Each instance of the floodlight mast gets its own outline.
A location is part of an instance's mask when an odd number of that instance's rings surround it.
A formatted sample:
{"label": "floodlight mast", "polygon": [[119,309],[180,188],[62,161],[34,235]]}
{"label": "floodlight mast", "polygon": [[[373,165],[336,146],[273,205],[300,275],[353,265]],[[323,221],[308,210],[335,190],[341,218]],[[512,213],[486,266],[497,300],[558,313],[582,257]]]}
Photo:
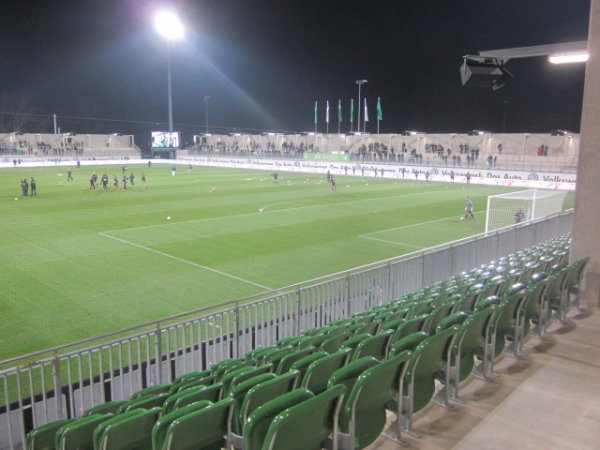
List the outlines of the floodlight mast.
{"label": "floodlight mast", "polygon": [[177,15],[169,11],[160,11],[155,15],[154,24],[156,30],[167,42],[167,77],[168,99],[169,131],[173,131],[172,95],[171,71],[170,56],[170,46],[171,41],[181,40],[184,36],[184,27]]}
{"label": "floodlight mast", "polygon": [[[365,79],[361,80],[356,80],[355,82],[358,86],[358,94],[357,113],[358,111],[357,120],[357,130],[359,134],[360,132],[360,115],[361,105],[360,101],[361,97],[361,86],[369,81]],[[364,128],[363,131],[364,133]]]}
{"label": "floodlight mast", "polygon": [[[575,42],[560,43],[544,45],[503,49],[483,51],[479,51],[479,57],[495,58],[505,63],[510,59],[543,56],[548,56],[553,59],[556,56],[576,56],[587,55],[588,41],[573,41]],[[581,57],[574,61],[567,60],[562,62],[584,62]]]}

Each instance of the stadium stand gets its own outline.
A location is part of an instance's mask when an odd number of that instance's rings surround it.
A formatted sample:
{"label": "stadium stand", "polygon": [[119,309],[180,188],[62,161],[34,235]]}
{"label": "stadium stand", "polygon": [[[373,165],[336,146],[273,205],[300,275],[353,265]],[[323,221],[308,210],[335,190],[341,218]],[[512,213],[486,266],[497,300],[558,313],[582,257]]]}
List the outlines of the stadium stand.
{"label": "stadium stand", "polygon": [[542,337],[551,320],[566,324],[571,307],[578,307],[578,286],[588,258],[568,264],[570,236],[562,236],[442,281],[370,309],[295,336],[282,339],[271,346],[250,350],[243,357],[225,360],[204,371],[194,371],[174,378],[171,383],[149,387],[134,393],[127,402],[110,401],[87,410],[79,420],[60,420],[37,427],[27,434],[26,449],[73,448],[100,448],[145,448],[162,449],[234,447],[240,449],[297,449],[329,447],[347,449],[365,448],[382,435],[388,421],[387,410],[395,421],[386,433],[400,443],[403,431],[416,436],[417,414],[432,402],[448,407],[459,400],[459,385],[472,376],[486,377],[494,373],[494,364],[502,355],[521,356],[525,342],[532,336]]}
{"label": "stadium stand", "polygon": [[66,159],[109,159],[140,158],[141,150],[136,146],[132,135],[108,134],[110,135],[88,134],[80,135],[71,133],[59,134],[49,134],[12,133],[8,134],[0,134],[0,158],[30,160],[53,159],[57,158]]}

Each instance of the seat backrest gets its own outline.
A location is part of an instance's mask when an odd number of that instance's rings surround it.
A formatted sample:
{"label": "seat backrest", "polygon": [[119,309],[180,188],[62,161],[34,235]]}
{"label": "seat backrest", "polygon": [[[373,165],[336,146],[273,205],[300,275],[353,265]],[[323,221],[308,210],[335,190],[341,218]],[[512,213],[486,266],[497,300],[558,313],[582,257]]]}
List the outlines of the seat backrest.
{"label": "seat backrest", "polygon": [[[181,391],[170,395],[164,402],[162,406],[163,414],[167,414],[179,407],[202,400],[207,400],[213,402],[217,402],[220,398],[223,385],[219,384],[208,386],[199,386]],[[180,399],[184,399],[181,402]]]}
{"label": "seat backrest", "polygon": [[285,374],[276,377],[270,380],[264,382],[248,390],[242,403],[240,413],[241,422],[244,423],[252,412],[260,406],[277,397],[295,389],[298,383],[299,372],[295,371],[290,371]]}
{"label": "seat backrest", "polygon": [[160,416],[161,412],[161,408],[153,408],[137,414],[125,417],[116,416],[108,420],[97,426],[94,432],[94,448],[100,449],[123,450],[145,450],[151,448],[152,444],[152,428]]}
{"label": "seat backrest", "polygon": [[118,414],[134,409],[140,408],[147,409],[158,407],[162,408],[163,404],[169,396],[169,392],[165,392],[155,395],[148,395],[136,398],[128,401],[119,406],[117,413]]}
{"label": "seat backrest", "polygon": [[343,386],[337,385],[314,397],[287,409],[276,416],[270,425],[262,447],[274,450],[310,450],[323,448],[324,442],[337,428],[337,417],[341,402],[346,390]]}
{"label": "seat backrest", "polygon": [[[265,403],[252,412],[245,423],[243,428],[244,450],[259,450],[263,448],[263,444],[269,427],[277,415],[291,407],[303,402],[314,397],[312,393],[306,389],[300,388],[278,396]],[[308,430],[303,431],[308,433]]]}
{"label": "seat backrest", "polygon": [[394,332],[393,330],[386,330],[374,336],[368,337],[361,341],[355,349],[351,357],[351,361],[355,361],[366,356],[371,356],[378,360],[383,360],[387,355],[388,345]]}
{"label": "seat backrest", "polygon": [[461,325],[454,343],[452,353],[452,358],[460,358],[460,366],[459,381],[466,379],[472,371],[474,366],[474,359],[476,352],[482,349],[485,344],[492,318],[496,311],[496,306],[493,305],[470,315]]}
{"label": "seat backrest", "polygon": [[105,429],[106,428],[111,425],[127,418],[148,412],[144,409],[134,409],[114,416],[103,422],[98,425],[95,429],[93,435],[94,449],[100,449],[100,439]]}
{"label": "seat backrest", "polygon": [[163,414],[156,422],[152,429],[152,449],[162,449],[167,432],[168,428],[173,421],[178,418],[206,407],[212,405],[213,403],[207,400],[203,400],[177,409],[167,414]]}
{"label": "seat backrest", "polygon": [[425,322],[423,326],[423,331],[429,334],[434,334],[439,322],[446,317],[452,313],[454,305],[451,301],[435,308],[429,315]]}
{"label": "seat backrest", "polygon": [[433,334],[444,330],[450,327],[457,325],[461,326],[469,316],[467,313],[460,311],[462,312],[457,312],[448,316],[444,318],[439,322],[435,331]]}
{"label": "seat backrest", "polygon": [[391,343],[390,349],[388,353],[388,358],[394,356],[398,355],[402,352],[408,350],[412,351],[423,341],[429,337],[429,335],[423,331],[417,331],[419,332],[412,333],[396,341]]}
{"label": "seat backrest", "polygon": [[231,420],[232,422],[232,429],[236,434],[240,435],[242,430],[242,421],[243,419],[240,413],[244,399],[249,390],[265,382],[276,378],[275,374],[271,372],[268,372],[249,379],[242,382],[237,385],[230,390],[229,397],[234,398],[234,408]]}
{"label": "seat backrest", "polygon": [[291,370],[298,370],[300,373],[300,379],[302,380],[306,371],[311,364],[316,361],[324,357],[328,356],[328,353],[324,351],[317,351],[304,357],[294,362],[291,367]]}
{"label": "seat backrest", "polygon": [[340,415],[340,430],[348,435],[352,422],[355,428],[355,441],[352,448],[364,448],[376,440],[385,427],[386,423],[386,406],[388,402],[398,395],[400,382],[412,354],[409,350],[366,370],[360,375],[344,400]]}
{"label": "seat backrest", "polygon": [[180,392],[187,389],[195,388],[199,386],[208,386],[214,384],[217,380],[217,375],[213,374],[208,376],[196,378],[192,378],[184,379],[177,383],[178,384],[173,384],[169,392],[170,393]]}
{"label": "seat backrest", "polygon": [[329,334],[329,337],[323,341],[319,349],[328,352],[326,353],[332,354],[340,350],[342,343],[348,339],[348,334],[340,331],[333,334]]}
{"label": "seat backrest", "polygon": [[272,372],[273,367],[272,364],[266,364],[261,366],[260,366],[233,377],[229,385],[229,388],[223,394],[223,396],[227,395],[230,392],[238,385],[249,379],[254,378],[258,376],[263,374]]}
{"label": "seat backrest", "polygon": [[223,446],[224,438],[228,433],[228,417],[233,404],[233,399],[227,398],[192,412],[174,419],[168,427],[163,442],[162,450],[177,450],[210,449],[215,448],[219,449]]}
{"label": "seat backrest", "polygon": [[288,371],[295,362],[311,354],[315,351],[315,347],[310,346],[302,349],[290,352],[280,360],[278,366],[277,364],[276,373],[280,375]]}
{"label": "seat backrest", "polygon": [[351,337],[342,343],[342,347],[345,348],[349,348],[353,350],[366,338],[371,336],[371,334],[365,333],[360,333],[362,334],[357,334]]}
{"label": "seat backrest", "polygon": [[352,351],[351,349],[346,348],[320,359],[311,364],[306,371],[301,383],[302,387],[306,388],[312,392],[318,394],[326,390],[328,381],[332,373],[333,373],[341,367],[344,366]]}
{"label": "seat backrest", "polygon": [[106,414],[94,414],[82,417],[61,427],[57,432],[55,438],[55,444],[57,449],[68,450],[93,449],[93,434],[97,425],[113,417],[112,413]]}
{"label": "seat backrest", "polygon": [[300,349],[305,348],[311,346],[317,348],[329,337],[326,333],[316,335],[312,336],[308,339],[299,344],[298,348]]}
{"label": "seat backrest", "polygon": [[524,290],[522,290],[505,298],[498,307],[498,312],[494,315],[494,319],[492,323],[492,329],[496,337],[495,352],[495,356],[497,356],[501,353],[505,346],[505,337],[509,330],[515,327],[516,323],[517,314],[525,298],[526,294]]}
{"label": "seat backrest", "polygon": [[26,450],[50,450],[55,448],[55,436],[59,429],[65,425],[74,421],[76,419],[62,419],[48,423],[35,428],[28,433],[26,437]]}
{"label": "seat backrest", "polygon": [[358,378],[363,372],[369,368],[379,364],[378,360],[372,357],[367,356],[358,360],[351,362],[345,366],[338,369],[330,376],[328,383],[328,389],[338,384],[344,385],[349,392]]}
{"label": "seat backrest", "polygon": [[427,338],[417,346],[407,368],[404,386],[406,392],[411,382],[413,386],[413,412],[420,410],[431,400],[435,391],[435,376],[437,372],[445,367],[447,363],[448,351],[459,328],[458,325],[447,329]]}
{"label": "seat backrest", "polygon": [[188,372],[177,377],[172,381],[173,386],[174,385],[184,381],[188,381],[194,379],[203,378],[208,376],[211,375],[211,370],[205,370],[201,371],[194,371]]}
{"label": "seat backrest", "polygon": [[172,386],[171,384],[162,384],[160,385],[154,385],[140,390],[132,394],[129,400],[134,400],[141,397],[149,395],[155,395],[163,393],[168,392]]}
{"label": "seat backrest", "polygon": [[410,319],[405,322],[405,323],[400,325],[396,330],[393,335],[391,339],[391,346],[395,342],[404,337],[422,330],[424,324],[428,317],[427,313]]}
{"label": "seat backrest", "polygon": [[227,373],[222,376],[220,381],[223,385],[225,396],[228,391],[231,383],[232,383],[233,379],[239,375],[242,375],[256,369],[256,367],[252,366],[242,366]]}
{"label": "seat backrest", "polygon": [[119,400],[117,401],[109,401],[88,409],[83,413],[83,416],[86,416],[94,414],[109,414],[107,413],[115,414],[121,405],[127,402],[127,400]]}

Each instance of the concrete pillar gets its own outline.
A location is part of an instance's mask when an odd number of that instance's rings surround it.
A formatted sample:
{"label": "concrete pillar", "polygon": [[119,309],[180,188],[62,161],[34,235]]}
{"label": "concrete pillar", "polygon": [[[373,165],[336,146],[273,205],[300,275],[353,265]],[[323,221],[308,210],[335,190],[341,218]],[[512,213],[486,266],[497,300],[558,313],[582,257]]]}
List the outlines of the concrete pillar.
{"label": "concrete pillar", "polygon": [[573,241],[570,260],[575,261],[587,256],[592,257],[585,272],[582,297],[583,306],[590,308],[600,306],[600,123],[600,0],[591,0],[588,45],[590,56],[586,66],[581,125],[581,137],[579,153],[573,234]]}

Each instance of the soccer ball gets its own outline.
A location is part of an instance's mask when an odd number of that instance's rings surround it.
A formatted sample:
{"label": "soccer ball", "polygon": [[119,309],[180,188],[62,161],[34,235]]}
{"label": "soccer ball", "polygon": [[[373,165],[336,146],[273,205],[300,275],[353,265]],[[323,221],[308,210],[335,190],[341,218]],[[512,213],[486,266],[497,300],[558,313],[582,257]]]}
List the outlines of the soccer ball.
{"label": "soccer ball", "polygon": [[263,212],[263,208],[261,208],[260,207],[259,212]]}
{"label": "soccer ball", "polygon": [[166,220],[170,221],[172,218],[171,216],[167,216]]}
{"label": "soccer ball", "polygon": [[14,200],[17,201],[20,199],[17,197],[15,197]]}
{"label": "soccer ball", "polygon": [[465,219],[464,215],[463,217],[462,215],[459,219],[462,221],[466,220]]}

